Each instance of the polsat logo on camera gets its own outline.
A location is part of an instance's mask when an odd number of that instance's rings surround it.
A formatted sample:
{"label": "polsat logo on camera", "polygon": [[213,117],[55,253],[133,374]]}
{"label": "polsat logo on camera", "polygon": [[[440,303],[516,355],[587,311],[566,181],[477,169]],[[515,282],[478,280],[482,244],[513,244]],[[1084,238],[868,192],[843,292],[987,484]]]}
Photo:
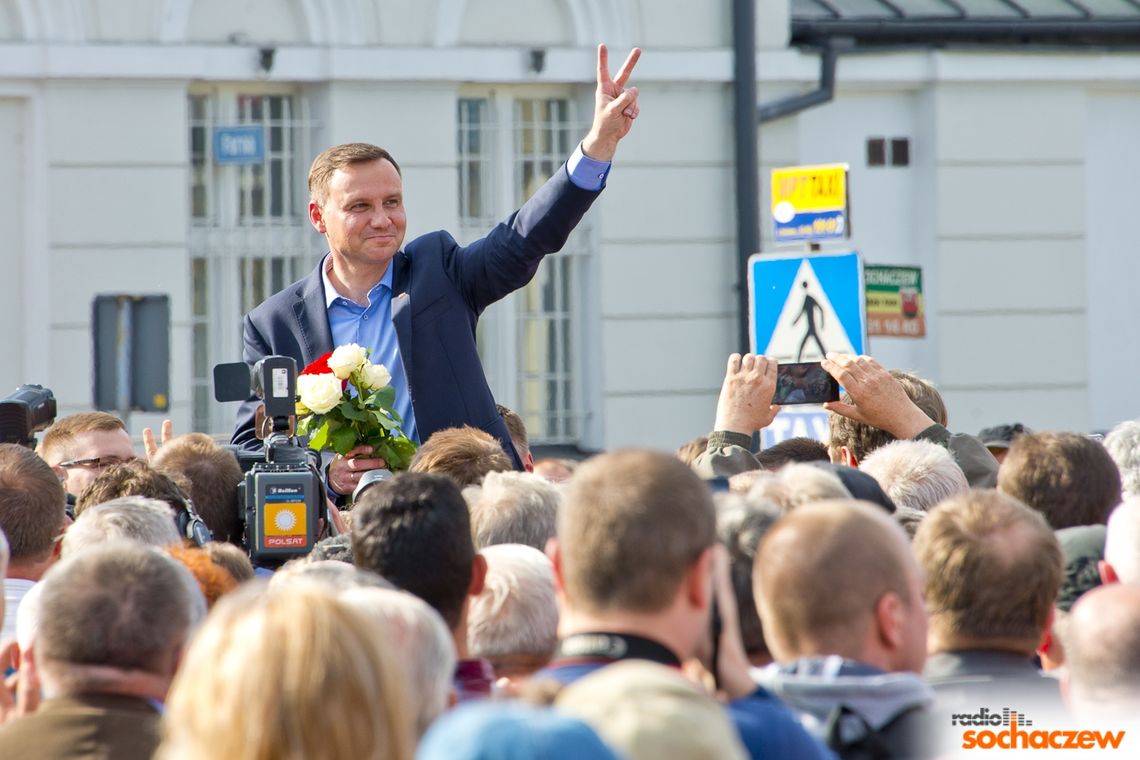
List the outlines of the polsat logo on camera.
{"label": "polsat logo on camera", "polygon": [[1125,730],[1115,731],[1036,728],[1031,720],[1024,713],[1007,707],[997,713],[982,706],[976,713],[960,713],[952,715],[952,726],[968,727],[962,734],[961,749],[1008,749],[1012,750],[1037,749],[1057,750],[1068,749],[1118,749],[1125,735]]}

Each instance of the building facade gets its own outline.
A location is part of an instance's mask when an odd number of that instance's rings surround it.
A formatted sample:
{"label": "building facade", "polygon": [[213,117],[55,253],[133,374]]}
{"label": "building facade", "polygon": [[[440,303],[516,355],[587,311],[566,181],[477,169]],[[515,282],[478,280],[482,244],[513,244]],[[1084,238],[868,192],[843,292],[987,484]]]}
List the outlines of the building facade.
{"label": "building facade", "polygon": [[[305,177],[312,156],[331,143],[366,140],[390,149],[404,169],[410,236],[442,227],[473,240],[516,207],[568,155],[590,122],[595,43],[606,42],[618,59],[635,43],[646,51],[633,77],[641,90],[642,116],[619,151],[608,187],[562,254],[545,261],[533,285],[487,310],[478,330],[485,366],[498,399],[523,413],[535,441],[591,449],[642,444],[670,449],[711,426],[725,357],[737,344],[731,1],[659,0],[212,0],[0,0],[0,224],[5,288],[0,389],[34,381],[53,388],[64,414],[92,407],[94,374],[92,307],[99,294],[168,295],[171,315],[169,414],[129,413],[133,431],[171,415],[178,431],[228,432],[234,408],[211,400],[211,367],[240,359],[241,314],[315,265],[325,247],[307,221]],[[1014,418],[1037,428],[1095,429],[1138,415],[1131,392],[1140,362],[1126,351],[1138,330],[1130,222],[1140,168],[1140,54],[1102,46],[1029,47],[1012,44],[867,46],[840,55],[832,102],[761,125],[761,187],[773,165],[836,162],[850,163],[855,246],[869,263],[920,264],[926,285],[927,339],[872,338],[871,353],[932,378],[946,394],[953,428],[968,431]],[[817,87],[818,54],[794,32],[816,13],[803,3],[757,2],[757,68],[761,103]],[[867,165],[868,140],[907,141],[906,164]],[[245,157],[218,136],[253,127],[262,138],[259,151]]]}

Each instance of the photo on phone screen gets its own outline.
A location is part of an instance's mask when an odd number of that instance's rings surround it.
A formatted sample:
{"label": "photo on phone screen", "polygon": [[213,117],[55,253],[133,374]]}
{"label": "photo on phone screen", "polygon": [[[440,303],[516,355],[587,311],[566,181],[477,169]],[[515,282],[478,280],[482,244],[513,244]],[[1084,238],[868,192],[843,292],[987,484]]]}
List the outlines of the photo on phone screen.
{"label": "photo on phone screen", "polygon": [[837,381],[821,366],[820,362],[804,362],[800,363],[779,364],[778,368],[777,383],[772,403],[777,405],[818,404],[839,399],[839,387]]}

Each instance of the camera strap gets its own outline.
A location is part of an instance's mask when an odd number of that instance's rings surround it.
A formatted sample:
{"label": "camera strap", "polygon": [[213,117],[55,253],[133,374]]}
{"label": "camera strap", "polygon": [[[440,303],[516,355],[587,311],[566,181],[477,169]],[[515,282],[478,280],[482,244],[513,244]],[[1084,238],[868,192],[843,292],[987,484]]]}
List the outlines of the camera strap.
{"label": "camera strap", "polygon": [[681,667],[680,659],[669,649],[659,642],[638,635],[606,632],[593,632],[572,635],[559,642],[550,666],[584,662],[609,663],[630,659],[646,660],[672,667]]}

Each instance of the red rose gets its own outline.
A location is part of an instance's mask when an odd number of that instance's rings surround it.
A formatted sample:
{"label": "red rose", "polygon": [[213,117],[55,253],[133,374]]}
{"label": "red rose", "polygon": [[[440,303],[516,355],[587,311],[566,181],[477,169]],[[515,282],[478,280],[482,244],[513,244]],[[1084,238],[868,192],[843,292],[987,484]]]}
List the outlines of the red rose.
{"label": "red rose", "polygon": [[[333,352],[328,352],[315,360],[304,368],[299,374],[302,375],[325,374],[334,374],[327,363]],[[342,392],[348,386],[348,379],[342,381]]]}
{"label": "red rose", "polygon": [[303,375],[318,374],[328,374],[333,372],[328,365],[328,360],[331,355],[330,351],[315,360],[304,368],[299,374]]}

